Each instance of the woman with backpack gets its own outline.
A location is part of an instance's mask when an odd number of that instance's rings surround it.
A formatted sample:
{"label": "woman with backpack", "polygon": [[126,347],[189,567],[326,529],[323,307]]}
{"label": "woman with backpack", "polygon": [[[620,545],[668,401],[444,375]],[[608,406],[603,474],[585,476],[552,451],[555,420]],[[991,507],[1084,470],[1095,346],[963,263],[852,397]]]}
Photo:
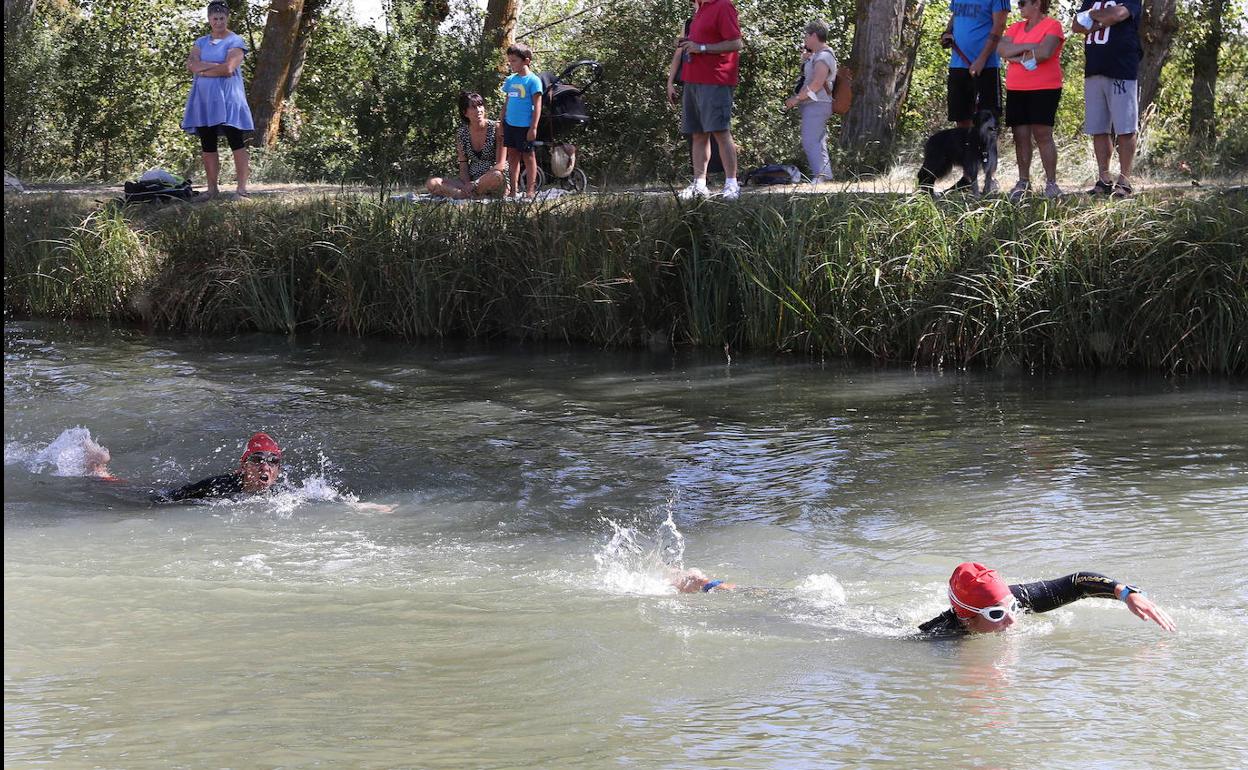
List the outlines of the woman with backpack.
{"label": "woman with backpack", "polygon": [[802,145],[808,161],[812,183],[831,181],[831,169],[827,146],[827,123],[833,112],[833,87],[837,72],[837,62],[827,42],[829,30],[828,25],[821,21],[812,21],[805,29],[804,38],[803,77],[796,93],[785,102],[787,109],[798,108],[800,112]]}

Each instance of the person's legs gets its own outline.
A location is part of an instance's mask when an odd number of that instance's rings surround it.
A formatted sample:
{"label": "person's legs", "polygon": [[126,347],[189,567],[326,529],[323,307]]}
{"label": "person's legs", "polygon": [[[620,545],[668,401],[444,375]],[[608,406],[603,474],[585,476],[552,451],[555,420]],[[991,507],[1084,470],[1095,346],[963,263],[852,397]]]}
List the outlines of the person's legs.
{"label": "person's legs", "polygon": [[1105,184],[1110,184],[1109,165],[1113,150],[1113,144],[1110,135],[1106,133],[1093,135],[1093,146],[1099,181]]}
{"label": "person's legs", "polygon": [[972,126],[975,100],[975,93],[969,70],[965,68],[949,68],[947,75],[947,118],[959,128],[968,128]]}
{"label": "person's legs", "polygon": [[536,154],[535,150],[530,148],[523,153],[523,157],[526,168],[526,184],[528,195],[533,198],[536,195],[537,181],[537,169]]}
{"label": "person's legs", "polygon": [[[712,132],[717,143],[726,179],[735,180],[738,170],[736,149],[730,130]],[[709,144],[708,146],[708,159],[709,157]]]}
{"label": "person's legs", "polygon": [[1098,176],[1096,185],[1090,191],[1095,194],[1109,193],[1112,187],[1109,176],[1109,162],[1112,152],[1112,143],[1110,135],[1112,128],[1110,109],[1110,80],[1103,76],[1093,76],[1085,78],[1085,115],[1084,132],[1092,137],[1094,155],[1096,160]]}
{"label": "person's legs", "polygon": [[218,187],[220,167],[220,160],[217,152],[203,152],[202,156],[205,172],[207,191],[208,196],[215,196],[218,192]]}
{"label": "person's legs", "polygon": [[801,133],[802,145],[808,162],[812,183],[831,179],[830,161],[827,149],[827,122],[831,113],[831,103],[807,103],[801,107]]}
{"label": "person's legs", "polygon": [[696,132],[691,135],[692,162],[693,166],[692,170],[695,184],[699,182],[704,186],[706,178],[710,154],[710,133]]}
{"label": "person's legs", "polygon": [[224,134],[231,149],[235,167],[237,195],[246,197],[247,193],[247,183],[249,176],[249,153],[245,144],[245,137],[243,131],[233,126],[224,125],[220,128]]}
{"label": "person's legs", "polygon": [[1137,135],[1134,133],[1117,136],[1117,146],[1120,171],[1118,179],[1118,184],[1127,188],[1128,192],[1132,189],[1130,180],[1137,143],[1136,139]]}
{"label": "person's legs", "polygon": [[236,190],[239,196],[248,195],[247,184],[249,177],[249,150],[244,146],[243,148],[232,152],[235,167],[236,179]]}
{"label": "person's legs", "polygon": [[503,174],[495,168],[487,172],[477,179],[476,191],[478,196],[492,195],[503,189],[505,185],[505,180]]}
{"label": "person's legs", "polygon": [[1056,176],[1057,152],[1053,136],[1053,127],[1046,125],[1030,125],[1032,138],[1034,139],[1046,178],[1046,183],[1056,183]]}
{"label": "person's legs", "polygon": [[506,150],[506,155],[509,167],[510,179],[510,189],[513,194],[518,194],[519,188],[521,156],[520,152],[514,148],[508,147]]}
{"label": "person's legs", "polygon": [[1015,145],[1016,160],[1018,165],[1018,177],[1020,182],[1029,181],[1030,177],[1030,168],[1033,152],[1032,148],[1033,126],[1020,125],[1013,127],[1012,131]]}
{"label": "person's legs", "polygon": [[208,196],[215,196],[218,191],[220,164],[218,148],[217,126],[201,126],[196,129],[196,133],[200,140],[201,146],[201,154],[205,170],[205,176]]}
{"label": "person's legs", "polygon": [[[427,189],[431,194],[454,199],[460,199],[468,197],[468,190],[462,180],[454,179],[433,178],[427,185]],[[433,184],[436,180],[437,184]]]}

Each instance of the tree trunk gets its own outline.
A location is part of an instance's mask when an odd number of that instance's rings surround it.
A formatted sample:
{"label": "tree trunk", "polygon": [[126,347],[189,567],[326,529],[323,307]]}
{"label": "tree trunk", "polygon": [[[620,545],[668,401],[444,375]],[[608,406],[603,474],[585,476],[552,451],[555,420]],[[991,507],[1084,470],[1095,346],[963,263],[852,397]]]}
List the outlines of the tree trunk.
{"label": "tree trunk", "polygon": [[284,89],[286,100],[291,99],[296,92],[306,59],[307,52],[310,39],[318,23],[322,9],[328,4],[328,0],[304,0],[304,5]]}
{"label": "tree trunk", "polygon": [[894,163],[897,129],[901,108],[907,96],[916,58],[921,31],[921,19],[927,0],[858,0],[850,66],[855,70],[852,106],[843,123],[840,139],[841,146],[848,151],[852,171],[879,173],[886,171]]}
{"label": "tree trunk", "polygon": [[1143,52],[1138,75],[1139,92],[1139,114],[1144,115],[1159,91],[1161,71],[1169,57],[1174,36],[1178,28],[1177,13],[1177,0],[1144,0],[1144,11],[1141,23],[1141,41]]}
{"label": "tree trunk", "polygon": [[249,98],[258,144],[265,147],[272,145],[276,140],[282,110],[286,96],[286,88],[301,26],[304,0],[272,0],[269,10],[262,42],[250,89]]}
{"label": "tree trunk", "polygon": [[504,49],[513,43],[519,8],[519,0],[487,0],[487,7],[483,30],[485,40],[499,49]]}
{"label": "tree trunk", "polygon": [[1227,0],[1206,0],[1202,5],[1203,12],[1199,22],[1204,32],[1193,49],[1193,72],[1191,94],[1190,136],[1201,142],[1212,142],[1216,133],[1215,103],[1219,53],[1223,39],[1223,17]]}

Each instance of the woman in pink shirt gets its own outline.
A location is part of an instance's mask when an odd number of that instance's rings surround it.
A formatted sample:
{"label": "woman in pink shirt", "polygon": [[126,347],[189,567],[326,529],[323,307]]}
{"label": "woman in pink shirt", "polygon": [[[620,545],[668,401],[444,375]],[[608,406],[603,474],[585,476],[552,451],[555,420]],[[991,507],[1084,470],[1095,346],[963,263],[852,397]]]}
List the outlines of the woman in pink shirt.
{"label": "woman in pink shirt", "polygon": [[1053,138],[1053,128],[1062,88],[1060,54],[1064,41],[1064,31],[1060,23],[1047,15],[1051,0],[1018,0],[1018,6],[1023,19],[1006,30],[996,52],[1008,62],[1006,76],[1006,122],[1012,128],[1019,171],[1019,179],[1010,194],[1010,200],[1019,201],[1030,189],[1030,172],[1033,140],[1046,175],[1045,197],[1054,198],[1062,194],[1056,182],[1057,153]]}

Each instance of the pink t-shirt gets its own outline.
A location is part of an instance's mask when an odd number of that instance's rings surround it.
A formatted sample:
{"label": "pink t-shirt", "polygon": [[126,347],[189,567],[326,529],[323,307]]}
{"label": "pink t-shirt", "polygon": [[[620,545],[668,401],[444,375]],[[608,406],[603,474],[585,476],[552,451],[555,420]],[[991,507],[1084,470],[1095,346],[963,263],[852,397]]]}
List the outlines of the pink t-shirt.
{"label": "pink t-shirt", "polygon": [[[696,43],[713,44],[741,38],[737,12],[731,0],[706,0],[698,6],[689,29],[688,38]],[[681,70],[681,81],[688,83],[735,86],[738,82],[739,52],[734,51],[721,53],[692,54]]]}
{"label": "pink t-shirt", "polygon": [[1050,17],[1044,17],[1031,30],[1027,30],[1027,21],[1017,22],[1006,30],[1004,36],[1010,39],[1016,44],[1040,44],[1049,34],[1058,37],[1060,41],[1053,55],[1049,58],[1040,62],[1035,70],[1027,70],[1020,62],[1009,61],[1006,73],[1006,90],[1023,91],[1057,89],[1062,88],[1062,73],[1060,65],[1060,54],[1064,44],[1065,36],[1062,26],[1058,21]]}

